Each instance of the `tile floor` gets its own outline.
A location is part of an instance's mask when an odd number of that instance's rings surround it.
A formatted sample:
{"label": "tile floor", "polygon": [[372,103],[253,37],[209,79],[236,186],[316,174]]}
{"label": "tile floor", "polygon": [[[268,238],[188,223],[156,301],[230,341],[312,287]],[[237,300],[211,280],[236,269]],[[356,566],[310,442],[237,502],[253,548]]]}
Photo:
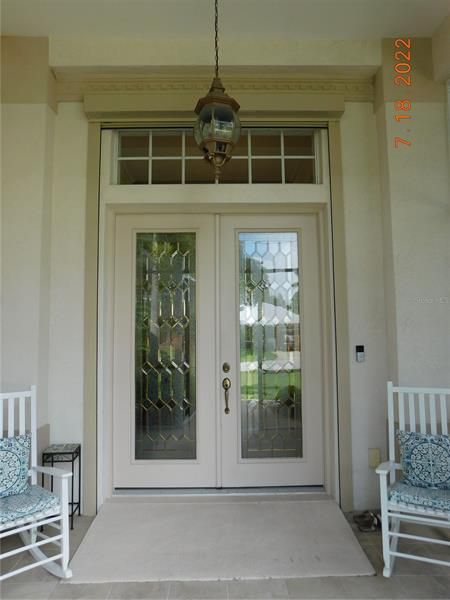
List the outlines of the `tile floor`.
{"label": "tile floor", "polygon": [[[382,576],[381,540],[379,532],[361,533],[353,523],[350,514],[348,517],[361,544],[376,570],[376,577],[341,577],[261,580],[249,581],[133,583],[114,583],[83,585],[62,584],[41,568],[31,570],[1,583],[0,596],[3,600],[12,599],[32,600],[47,599],[160,599],[180,600],[223,599],[249,600],[256,599],[381,599],[450,598],[450,568],[399,559],[393,576],[388,580]],[[87,517],[77,517],[71,536],[71,549],[74,553],[92,521]],[[9,559],[26,564],[28,558],[24,557]],[[17,541],[11,539],[7,545],[12,547]],[[449,536],[448,530],[441,535]],[[12,566],[11,561],[5,568]]]}

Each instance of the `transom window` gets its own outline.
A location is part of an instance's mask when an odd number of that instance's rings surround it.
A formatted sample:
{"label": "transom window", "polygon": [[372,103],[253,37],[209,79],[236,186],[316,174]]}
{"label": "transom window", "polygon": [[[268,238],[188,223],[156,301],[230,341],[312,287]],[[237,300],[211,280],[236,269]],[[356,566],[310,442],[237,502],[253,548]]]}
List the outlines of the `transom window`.
{"label": "transom window", "polygon": [[[248,128],[243,130],[230,162],[223,168],[219,183],[254,184],[320,184],[319,147],[319,129],[305,128]],[[197,184],[214,183],[214,171],[202,157],[193,137],[192,129],[130,129],[116,131],[117,165],[114,183],[121,185],[176,184]]]}

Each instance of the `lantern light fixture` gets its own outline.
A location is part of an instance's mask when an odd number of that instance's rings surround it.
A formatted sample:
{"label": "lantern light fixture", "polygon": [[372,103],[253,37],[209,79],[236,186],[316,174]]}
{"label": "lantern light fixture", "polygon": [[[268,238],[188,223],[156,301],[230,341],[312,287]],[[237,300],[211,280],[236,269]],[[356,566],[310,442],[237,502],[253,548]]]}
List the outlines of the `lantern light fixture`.
{"label": "lantern light fixture", "polygon": [[237,101],[226,93],[219,76],[218,27],[218,0],[214,0],[215,4],[215,74],[208,94],[198,100],[195,111],[198,116],[194,128],[194,138],[204,157],[215,170],[215,183],[219,182],[221,168],[230,160],[234,148],[240,136],[240,123],[238,113],[240,107]]}

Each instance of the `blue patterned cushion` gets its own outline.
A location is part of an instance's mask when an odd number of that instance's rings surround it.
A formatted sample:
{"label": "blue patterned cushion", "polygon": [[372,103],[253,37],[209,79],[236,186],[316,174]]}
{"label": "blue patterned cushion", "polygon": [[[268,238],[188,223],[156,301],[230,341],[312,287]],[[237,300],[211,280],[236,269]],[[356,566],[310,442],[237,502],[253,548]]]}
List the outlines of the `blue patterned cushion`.
{"label": "blue patterned cushion", "polygon": [[412,432],[398,431],[397,435],[400,445],[401,464],[405,483],[414,486],[446,490],[450,489],[450,439],[448,435],[435,435]]}
{"label": "blue patterned cushion", "polygon": [[450,511],[450,490],[435,489],[413,486],[400,482],[396,482],[391,488],[389,494],[389,500],[398,503],[410,504],[427,508],[444,511]]}
{"label": "blue patterned cushion", "polygon": [[20,494],[0,498],[0,526],[15,520],[34,516],[38,513],[53,514],[58,514],[60,505],[58,496],[47,490],[36,485],[27,485],[25,492]]}
{"label": "blue patterned cushion", "polygon": [[28,484],[28,480],[29,460],[31,444],[31,438],[29,434],[13,437],[0,439],[0,498],[21,493],[25,490]]}

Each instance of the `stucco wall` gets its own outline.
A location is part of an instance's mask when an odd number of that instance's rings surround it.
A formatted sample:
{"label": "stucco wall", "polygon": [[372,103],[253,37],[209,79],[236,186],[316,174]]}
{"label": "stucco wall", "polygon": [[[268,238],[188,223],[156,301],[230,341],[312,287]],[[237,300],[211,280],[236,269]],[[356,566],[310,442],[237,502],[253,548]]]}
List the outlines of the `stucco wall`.
{"label": "stucco wall", "polygon": [[[398,379],[401,384],[432,386],[448,386],[450,376],[450,306],[449,269],[450,261],[449,178],[445,104],[437,102],[416,102],[407,134],[412,146],[395,148],[392,140],[399,132],[393,119],[387,119],[387,147],[391,196],[390,205],[397,319],[397,351]],[[387,114],[394,114],[394,108],[390,103],[386,109]]]}
{"label": "stucco wall", "polygon": [[[158,67],[212,65],[213,55],[211,45],[212,41],[210,32],[193,37],[159,31],[139,38],[113,37],[106,35],[99,37],[86,36],[82,38],[62,37],[50,37],[50,64],[55,67],[68,67],[83,68],[96,66],[141,68]],[[276,67],[278,71],[289,65],[302,66],[316,65],[326,70],[331,70],[333,66],[346,67],[358,65],[361,71],[375,69],[381,59],[381,44],[379,39],[307,39],[299,37],[295,25],[288,36],[286,31],[284,37],[263,35],[258,39],[243,32],[236,35],[232,33],[235,28],[231,23],[230,32],[220,43],[220,65],[241,66],[245,69],[244,65]],[[262,15],[258,13],[258,20],[263,19]]]}
{"label": "stucco wall", "polygon": [[1,345],[2,359],[1,390],[27,390],[32,383],[38,384],[38,427],[48,423],[48,365],[50,302],[49,296],[50,282],[51,208],[52,201],[51,192],[53,157],[54,113],[46,104],[2,104],[2,213],[1,217],[2,235],[2,331]]}
{"label": "stucco wall", "polygon": [[71,441],[83,442],[83,380],[84,306],[84,241],[86,200],[87,124],[82,105],[77,103],[64,103],[59,106],[55,130],[52,226],[50,343],[49,366],[49,408],[52,442]]}
{"label": "stucco wall", "polygon": [[[343,181],[346,241],[348,310],[349,318],[351,414],[354,503],[356,509],[378,506],[378,481],[374,469],[368,467],[368,448],[385,448],[385,415],[387,370],[385,312],[383,272],[383,249],[376,124],[372,106],[367,103],[346,103],[345,112],[341,120]],[[363,364],[355,361],[355,345],[365,345],[366,360]]]}

